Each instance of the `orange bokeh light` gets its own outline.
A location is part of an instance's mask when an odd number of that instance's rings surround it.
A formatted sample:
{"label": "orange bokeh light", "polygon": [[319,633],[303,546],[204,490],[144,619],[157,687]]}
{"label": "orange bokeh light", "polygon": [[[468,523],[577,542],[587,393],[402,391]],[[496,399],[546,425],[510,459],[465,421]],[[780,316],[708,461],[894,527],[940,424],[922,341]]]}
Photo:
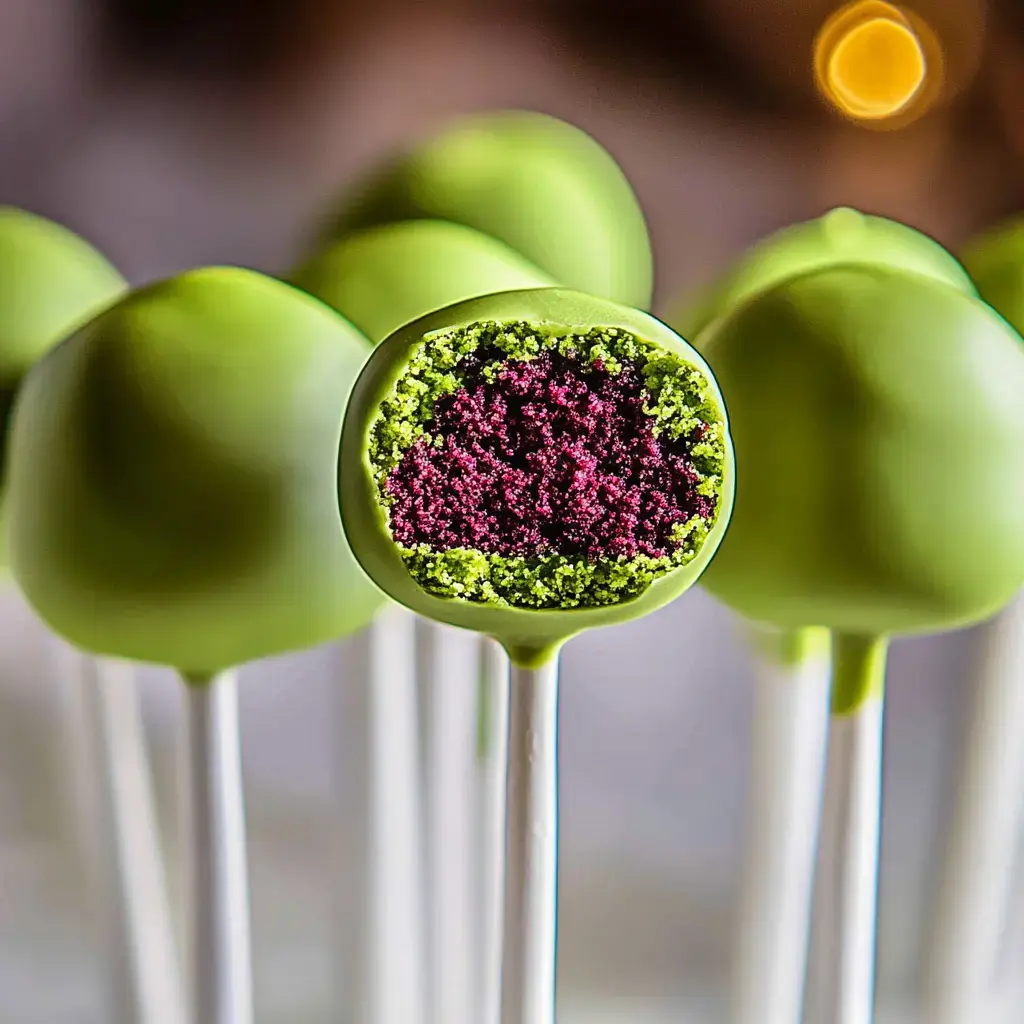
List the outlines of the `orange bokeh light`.
{"label": "orange bokeh light", "polygon": [[936,42],[919,18],[881,0],[858,0],[835,13],[825,24],[816,38],[814,56],[815,74],[819,90],[842,114],[856,121],[877,122],[892,120],[924,106],[923,102],[933,90],[927,87],[939,64]]}

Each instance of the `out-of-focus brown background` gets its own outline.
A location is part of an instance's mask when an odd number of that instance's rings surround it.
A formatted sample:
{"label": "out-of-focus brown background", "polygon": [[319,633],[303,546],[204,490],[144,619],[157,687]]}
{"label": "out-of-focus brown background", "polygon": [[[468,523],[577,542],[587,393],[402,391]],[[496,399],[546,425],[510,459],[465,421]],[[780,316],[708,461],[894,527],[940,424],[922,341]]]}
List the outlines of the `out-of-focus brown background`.
{"label": "out-of-focus brown background", "polygon": [[[373,0],[0,0],[0,199],[61,220],[103,249],[137,283],[197,265],[227,261],[277,272],[297,256],[332,196],[389,150],[463,112],[494,107],[532,107],[573,121],[611,149],[633,183],[648,217],[657,259],[657,309],[712,277],[747,244],[786,223],[843,203],[902,219],[955,247],[974,230],[1020,207],[1024,193],[1024,22],[1017,0],[922,0],[914,6],[945,44],[948,94],[927,116],[898,132],[868,130],[839,119],[814,95],[810,40],[835,3],[825,0]],[[561,996],[565,1021],[720,1021],[743,822],[751,672],[729,614],[697,590],[649,620],[574,641],[565,657]],[[330,700],[345,670],[335,651],[320,651],[255,667],[244,676],[243,699],[261,1021],[327,1022],[334,972],[323,896],[335,871],[321,825],[332,809],[331,746],[345,737]],[[2,594],[0,613],[0,1019],[15,1024],[88,1024],[102,1020],[94,962],[95,930],[82,903],[79,875],[60,853],[48,811],[53,773],[45,755],[53,714],[45,636],[13,593]],[[882,1020],[901,1020],[920,984],[920,949],[966,695],[964,684],[971,634],[895,645],[887,729],[880,974]],[[176,703],[171,679],[154,671],[144,679],[161,793],[169,818]],[[1024,897],[1017,897],[1008,946],[1024,957]]]}

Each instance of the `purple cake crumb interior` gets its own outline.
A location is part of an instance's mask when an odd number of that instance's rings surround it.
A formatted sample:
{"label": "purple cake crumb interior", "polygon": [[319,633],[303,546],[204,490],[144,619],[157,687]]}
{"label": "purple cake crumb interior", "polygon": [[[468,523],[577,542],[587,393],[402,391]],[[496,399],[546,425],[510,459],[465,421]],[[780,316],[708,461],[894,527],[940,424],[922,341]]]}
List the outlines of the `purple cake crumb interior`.
{"label": "purple cake crumb interior", "polygon": [[409,549],[423,544],[433,550],[468,548],[504,556],[541,557],[552,554],[589,560],[669,557],[678,545],[678,526],[694,517],[712,518],[715,499],[698,491],[701,478],[691,459],[692,446],[703,439],[708,427],[699,423],[688,437],[654,436],[655,420],[643,411],[650,398],[637,365],[626,364],[614,375],[603,365],[549,351],[529,361],[509,360],[487,379],[482,360],[471,355],[464,360],[461,388],[437,400],[429,435],[421,435],[387,477],[391,530],[397,542]]}
{"label": "purple cake crumb interior", "polygon": [[689,564],[699,554],[717,517],[727,450],[724,414],[711,378],[680,350],[658,346],[618,327],[569,328],[523,322],[482,321],[429,334],[414,345],[370,427],[367,454],[387,528],[411,577],[427,592],[442,598],[530,609],[567,609],[615,605],[634,599],[664,575]]}

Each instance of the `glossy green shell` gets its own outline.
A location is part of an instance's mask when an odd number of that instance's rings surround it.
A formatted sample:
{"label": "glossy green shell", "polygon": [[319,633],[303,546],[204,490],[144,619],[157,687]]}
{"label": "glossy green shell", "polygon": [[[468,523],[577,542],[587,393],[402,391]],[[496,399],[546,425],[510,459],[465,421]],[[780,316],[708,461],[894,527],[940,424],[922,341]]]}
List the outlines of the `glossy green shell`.
{"label": "glossy green shell", "polygon": [[939,631],[981,620],[1003,605],[1024,582],[1024,353],[1019,336],[981,300],[938,280],[882,266],[834,266],[793,278],[743,304],[711,324],[698,343],[717,378],[729,412],[738,483],[731,527],[701,584],[743,616],[779,627],[824,626],[842,633],[874,636]]}
{"label": "glossy green shell", "polygon": [[440,310],[400,329],[375,350],[354,388],[342,436],[339,489],[345,531],[363,568],[391,598],[425,617],[488,634],[503,644],[517,663],[528,665],[544,661],[564,642],[585,629],[622,623],[657,609],[680,595],[700,577],[727,529],[733,498],[734,482],[732,450],[729,444],[717,518],[701,551],[691,563],[655,581],[639,598],[612,607],[543,611],[442,599],[425,592],[411,577],[388,530],[385,513],[378,502],[369,452],[370,432],[381,403],[390,392],[426,334],[464,326],[480,321],[521,321],[584,330],[597,326],[621,328],[678,355],[707,375],[717,402],[722,401],[706,363],[694,350],[661,322],[639,311],[563,289],[544,289],[492,295]]}
{"label": "glossy green shell", "polygon": [[126,291],[127,283],[100,253],[78,236],[54,222],[12,207],[0,207],[0,574],[6,569],[5,485],[8,420],[17,389],[26,373],[56,343],[100,308],[107,305]]}
{"label": "glossy green shell", "polygon": [[384,599],[357,565],[344,538],[337,506],[337,450],[347,397],[370,349],[369,341],[327,306],[287,285],[245,269],[200,269],[133,293],[91,322],[34,367],[15,406],[10,453],[10,535],[12,568],[28,600],[51,627],[84,650],[167,665],[200,675],[280,652],[308,647],[355,631],[369,621]]}
{"label": "glossy green shell", "polygon": [[618,165],[600,145],[580,130],[547,115],[514,111],[468,117],[411,150],[363,186],[331,227],[330,236],[337,238],[363,228],[419,218],[447,220],[472,228],[503,242],[562,285],[640,308],[649,308],[653,283],[653,262],[646,224],[636,197]]}
{"label": "glossy green shell", "polygon": [[862,264],[890,266],[937,279],[974,295],[975,289],[964,267],[944,248],[926,235],[898,222],[881,217],[864,214],[849,208],[837,208],[819,218],[792,225],[766,238],[741,258],[732,270],[688,303],[682,303],[668,316],[668,322],[685,337],[693,341],[711,320],[761,292],[771,289],[787,279],[835,264]]}
{"label": "glossy green shell", "polygon": [[501,242],[461,225],[443,221],[413,220],[360,231],[339,240],[306,262],[290,278],[294,284],[331,305],[377,344],[401,326],[433,311],[461,301],[497,292],[551,286],[556,282]]}

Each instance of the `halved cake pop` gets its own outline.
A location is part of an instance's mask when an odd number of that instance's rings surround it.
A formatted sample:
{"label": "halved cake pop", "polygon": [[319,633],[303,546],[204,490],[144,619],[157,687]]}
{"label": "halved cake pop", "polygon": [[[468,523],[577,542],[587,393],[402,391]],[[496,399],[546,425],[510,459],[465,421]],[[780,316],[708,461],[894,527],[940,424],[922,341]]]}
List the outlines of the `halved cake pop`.
{"label": "halved cake pop", "polygon": [[704,361],[672,331],[647,314],[559,288],[493,295],[440,310],[400,329],[373,353],[353,391],[342,438],[340,490],[343,521],[357,558],[383,591],[420,614],[495,637],[513,660],[510,725],[503,1003],[503,1022],[548,1021],[553,1013],[556,801],[555,759],[558,650],[567,639],[588,628],[627,621],[662,606],[695,582],[713,555],[727,526],[733,495],[732,453],[721,395]]}
{"label": "halved cake pop", "polygon": [[[933,1024],[971,1024],[991,998],[1007,908],[1011,895],[1024,806],[1024,749],[1019,740],[1024,727],[1024,595],[1022,591],[997,616],[981,627],[971,672],[972,706],[962,754],[954,811],[951,818],[934,920],[929,939],[925,1012]],[[1024,221],[1016,218],[983,233],[963,249],[963,260],[983,298],[1019,332],[1024,332]]]}
{"label": "halved cake pop", "polygon": [[[823,897],[839,895],[844,917],[817,920],[815,950],[830,946],[845,966],[840,978],[837,961],[814,964],[812,991],[827,1019],[870,1020],[882,694],[887,637],[957,628],[987,617],[1009,600],[1024,580],[1024,357],[1017,334],[977,297],[937,279],[885,266],[836,265],[791,278],[713,321],[698,342],[727,397],[740,481],[731,528],[701,584],[742,615],[787,631],[817,624],[831,630],[835,637],[832,721],[821,855],[832,870],[818,873]],[[828,891],[831,883],[850,887],[839,894]],[[962,496],[971,495],[966,520]]]}
{"label": "halved cake pop", "polygon": [[562,285],[641,308],[649,307],[652,288],[652,258],[645,220],[631,186],[611,156],[584,132],[555,118],[531,112],[507,111],[467,117],[414,147],[362,186],[331,228],[330,236],[340,237],[362,228],[420,218],[453,221],[500,240]]}
{"label": "halved cake pop", "polygon": [[234,667],[255,659],[336,639],[367,624],[384,599],[356,563],[345,540],[337,512],[337,455],[346,400],[371,344],[325,305],[289,286],[244,269],[215,268],[193,271],[135,292],[91,321],[32,370],[16,402],[10,446],[10,531],[12,571],[42,619],[78,646],[97,653],[172,666],[187,683],[192,861],[192,1018],[205,1024],[244,1024],[251,1019],[245,850]]}

